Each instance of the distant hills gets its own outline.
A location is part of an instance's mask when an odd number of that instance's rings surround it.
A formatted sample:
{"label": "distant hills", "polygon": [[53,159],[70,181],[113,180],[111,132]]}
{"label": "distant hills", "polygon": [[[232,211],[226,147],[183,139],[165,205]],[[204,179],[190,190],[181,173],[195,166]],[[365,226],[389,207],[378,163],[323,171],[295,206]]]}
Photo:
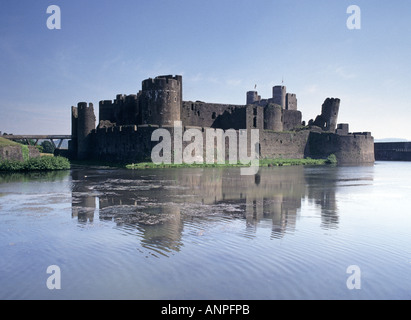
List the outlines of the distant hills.
{"label": "distant hills", "polygon": [[409,142],[409,140],[400,138],[386,138],[382,139],[375,139],[376,144],[377,143],[392,142]]}

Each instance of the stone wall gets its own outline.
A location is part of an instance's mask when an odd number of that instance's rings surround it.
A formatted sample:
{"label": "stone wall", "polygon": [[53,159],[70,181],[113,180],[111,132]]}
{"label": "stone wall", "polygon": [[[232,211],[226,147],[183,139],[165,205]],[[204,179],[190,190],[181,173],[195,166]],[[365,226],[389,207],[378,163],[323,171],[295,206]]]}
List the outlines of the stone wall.
{"label": "stone wall", "polygon": [[376,161],[411,161],[411,142],[393,142],[389,143],[374,143],[375,156]]}
{"label": "stone wall", "polygon": [[39,151],[36,147],[32,146],[28,146],[29,150],[29,158],[36,158],[41,156]]}
{"label": "stone wall", "polygon": [[330,133],[310,132],[308,151],[309,155],[314,158],[324,158],[331,154],[335,154],[339,164],[349,164],[372,163],[375,161],[374,152],[374,139],[370,133],[355,133],[347,135],[341,135]]}
{"label": "stone wall", "polygon": [[296,110],[298,109],[297,105],[297,101],[296,94],[288,93],[286,95],[286,105],[285,109],[290,110]]}
{"label": "stone wall", "polygon": [[241,128],[235,128],[234,126],[234,129],[256,129],[263,130],[264,128],[264,107],[257,105],[247,105],[246,108],[246,126]]}
{"label": "stone wall", "polygon": [[0,160],[14,160],[23,161],[23,159],[22,148],[19,146],[2,146],[4,147],[0,147]]}
{"label": "stone wall", "polygon": [[123,95],[119,94],[114,101],[109,100],[99,101],[99,122],[103,121],[107,121],[121,125],[130,125],[138,123],[140,117],[138,95]]}
{"label": "stone wall", "polygon": [[269,130],[260,131],[260,137],[261,151],[260,158],[270,158],[301,159],[307,156],[309,156],[307,148],[309,136],[309,131],[305,130],[297,132],[274,132]]}
{"label": "stone wall", "polygon": [[151,134],[159,126],[116,126],[118,127],[96,129],[92,131],[90,135],[91,159],[112,162],[118,162],[122,163],[127,162],[147,161],[151,154],[152,149],[156,143],[151,142]]}
{"label": "stone wall", "polygon": [[[0,160],[12,160],[23,161],[24,159],[23,157],[22,146],[6,146],[0,147]],[[28,146],[29,152],[29,158],[35,158],[40,157],[40,153],[38,149],[36,147],[32,146]]]}
{"label": "stone wall", "polygon": [[[357,133],[342,136],[332,133],[304,130],[292,132],[276,132],[269,130],[260,130],[258,151],[260,158],[279,158],[300,159],[308,157],[315,158],[327,158],[330,154],[335,154],[340,164],[351,164],[374,163],[374,139],[369,133]],[[160,128],[159,126],[141,126],[124,126],[94,130],[91,134],[91,147],[94,160],[128,163],[143,161],[151,161],[151,153],[153,149],[160,142],[151,140],[153,131]],[[203,143],[203,152],[201,156],[206,156],[206,131],[214,128],[206,128],[187,126],[183,128],[183,133],[190,129],[198,129],[202,133]],[[169,131],[173,144],[174,127],[170,126],[160,127]],[[229,139],[226,139],[224,147],[227,161],[229,153]],[[183,151],[187,145],[191,144],[191,141],[183,141]],[[249,134],[247,149],[249,153],[251,147]],[[237,152],[239,149],[238,130],[237,135]]]}
{"label": "stone wall", "polygon": [[231,129],[246,129],[246,106],[242,105],[218,104],[208,103],[197,101],[198,102],[184,101],[182,105],[181,118],[183,125],[188,126],[208,127],[215,128],[220,128],[224,130]]}
{"label": "stone wall", "polygon": [[301,127],[302,121],[302,114],[300,111],[294,110],[283,110],[283,130],[285,131],[289,131],[294,130],[300,127]]}
{"label": "stone wall", "polygon": [[[156,141],[151,141],[151,137],[154,130],[159,129],[159,126],[123,126],[110,128],[94,130],[91,135],[91,142],[93,158],[96,160],[129,163],[141,161],[151,161],[151,153],[153,149],[160,142]],[[259,146],[258,150],[260,158],[302,158],[309,156],[307,148],[310,131],[306,130],[298,132],[276,132],[268,130],[259,130]],[[205,161],[207,141],[206,140],[206,131],[214,128],[206,128],[187,126],[183,128],[183,134],[186,130],[193,129],[198,129],[202,133],[203,143],[203,155]],[[226,139],[224,144],[225,156],[226,161],[229,155],[230,140]],[[174,126],[160,127],[169,131],[173,144],[174,130]],[[240,148],[238,134],[236,130],[237,142],[236,147],[237,153]],[[250,141],[250,134],[248,134],[248,142],[247,149],[250,153],[251,142]],[[182,144],[184,150],[191,142],[184,141]],[[213,146],[217,147],[215,141]]]}

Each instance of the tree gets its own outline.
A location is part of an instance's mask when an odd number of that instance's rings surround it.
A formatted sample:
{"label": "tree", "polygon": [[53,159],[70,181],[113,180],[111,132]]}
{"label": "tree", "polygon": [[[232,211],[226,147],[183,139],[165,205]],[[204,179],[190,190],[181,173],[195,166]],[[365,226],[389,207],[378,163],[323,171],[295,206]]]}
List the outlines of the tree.
{"label": "tree", "polygon": [[16,140],[16,142],[17,142],[24,145],[29,145],[34,146],[36,142],[35,140],[31,139],[25,139],[21,140]]}
{"label": "tree", "polygon": [[43,141],[41,144],[42,149],[43,147],[43,152],[45,153],[49,153],[53,154],[55,149],[55,146],[49,141]]}

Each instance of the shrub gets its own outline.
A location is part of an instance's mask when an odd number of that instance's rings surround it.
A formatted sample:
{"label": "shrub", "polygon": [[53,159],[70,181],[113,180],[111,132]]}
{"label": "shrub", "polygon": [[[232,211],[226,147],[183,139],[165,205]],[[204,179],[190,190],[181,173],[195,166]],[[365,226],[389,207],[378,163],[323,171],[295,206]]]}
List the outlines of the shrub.
{"label": "shrub", "polygon": [[20,171],[24,170],[24,162],[15,160],[5,160],[0,162],[0,171]]}
{"label": "shrub", "polygon": [[43,151],[44,153],[48,153],[53,154],[55,150],[55,146],[49,141],[43,141],[41,144],[42,149],[43,147]]}
{"label": "shrub", "polygon": [[44,157],[32,158],[26,161],[14,161],[8,160],[0,162],[0,171],[39,171],[62,170],[66,170],[70,169],[70,163],[67,158],[62,157],[58,157],[42,156]]}
{"label": "shrub", "polygon": [[327,164],[337,164],[337,159],[335,155],[336,154],[332,154],[328,156],[327,159]]}
{"label": "shrub", "polygon": [[23,159],[25,161],[29,160],[29,149],[27,145],[23,145],[21,146]]}

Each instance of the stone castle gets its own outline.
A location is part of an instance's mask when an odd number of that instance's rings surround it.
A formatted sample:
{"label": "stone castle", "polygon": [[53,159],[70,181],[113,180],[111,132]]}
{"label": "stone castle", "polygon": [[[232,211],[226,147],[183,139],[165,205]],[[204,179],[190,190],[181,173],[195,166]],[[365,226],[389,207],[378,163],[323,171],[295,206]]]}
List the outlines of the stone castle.
{"label": "stone castle", "polygon": [[184,129],[197,128],[204,131],[209,128],[228,130],[259,129],[259,146],[258,150],[260,158],[325,158],[334,153],[340,163],[348,163],[357,164],[374,162],[374,139],[369,132],[350,133],[348,124],[337,124],[340,103],[339,99],[327,98],[322,106],[321,114],[306,124],[302,119],[302,113],[297,109],[297,94],[287,93],[286,86],[274,86],[272,98],[262,99],[256,91],[247,92],[245,105],[220,104],[197,101],[183,101],[183,89],[182,76],[167,75],[143,80],[141,89],[137,94],[125,95],[117,95],[116,100],[99,101],[99,121],[97,127],[93,104],[82,102],[72,109],[72,139],[69,144],[69,154],[72,159],[85,160],[96,160],[129,163],[150,160],[153,147],[158,143],[151,141],[152,132],[160,127],[173,132],[175,121],[180,121]]}

